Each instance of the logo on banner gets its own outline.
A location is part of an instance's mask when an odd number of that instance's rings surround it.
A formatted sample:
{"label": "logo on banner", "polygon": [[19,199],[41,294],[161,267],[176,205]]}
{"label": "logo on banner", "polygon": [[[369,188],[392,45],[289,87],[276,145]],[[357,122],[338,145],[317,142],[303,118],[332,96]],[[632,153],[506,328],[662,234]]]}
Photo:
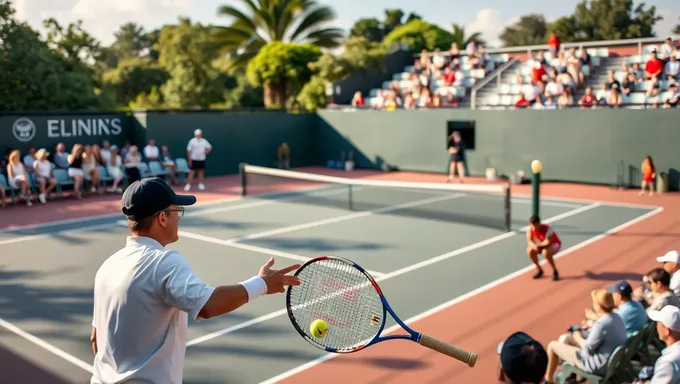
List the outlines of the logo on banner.
{"label": "logo on banner", "polygon": [[12,130],[13,134],[17,140],[25,143],[31,141],[35,137],[37,129],[35,123],[31,120],[25,117],[21,117],[16,120],[13,125]]}

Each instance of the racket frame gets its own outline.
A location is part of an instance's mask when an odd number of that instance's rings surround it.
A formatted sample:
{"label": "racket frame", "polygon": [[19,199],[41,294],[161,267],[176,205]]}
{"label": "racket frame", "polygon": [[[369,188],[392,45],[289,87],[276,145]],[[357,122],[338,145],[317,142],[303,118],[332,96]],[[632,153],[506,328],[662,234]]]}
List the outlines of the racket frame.
{"label": "racket frame", "polygon": [[[376,334],[371,340],[364,344],[350,349],[337,349],[323,346],[302,330],[295,320],[290,301],[291,294],[293,287],[289,285],[286,295],[286,307],[289,318],[296,331],[307,341],[316,347],[331,353],[346,354],[358,352],[370,346],[384,341],[397,339],[410,340],[419,343],[423,333],[416,332],[403,322],[390,306],[381,289],[374,278],[363,267],[348,259],[336,256],[319,256],[305,262],[293,275],[297,276],[309,265],[313,263],[325,260],[338,260],[352,266],[363,273],[378,294],[382,304],[382,315],[380,321],[380,325]],[[402,334],[385,336],[381,336],[386,324],[387,316],[388,311],[391,316],[402,328],[408,335]]]}

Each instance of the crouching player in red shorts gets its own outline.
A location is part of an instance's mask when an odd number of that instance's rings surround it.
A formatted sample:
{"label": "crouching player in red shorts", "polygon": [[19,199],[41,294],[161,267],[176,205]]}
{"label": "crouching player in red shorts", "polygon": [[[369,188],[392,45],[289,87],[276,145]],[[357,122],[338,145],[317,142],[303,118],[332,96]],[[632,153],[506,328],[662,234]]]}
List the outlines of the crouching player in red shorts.
{"label": "crouching player in red shorts", "polygon": [[530,224],[527,233],[527,237],[528,247],[527,251],[530,258],[539,271],[532,278],[537,279],[543,276],[543,271],[538,261],[538,255],[542,254],[552,268],[553,272],[553,281],[559,280],[559,275],[554,261],[553,256],[559,252],[561,248],[561,241],[554,229],[550,225],[541,223],[538,215],[532,215],[529,220]]}

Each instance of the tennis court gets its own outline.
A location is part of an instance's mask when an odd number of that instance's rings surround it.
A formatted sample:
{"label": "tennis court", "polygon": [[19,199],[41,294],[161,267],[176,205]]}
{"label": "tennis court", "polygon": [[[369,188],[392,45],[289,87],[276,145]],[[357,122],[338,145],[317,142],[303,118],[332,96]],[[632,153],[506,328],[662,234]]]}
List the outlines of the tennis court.
{"label": "tennis court", "polygon": [[[396,313],[406,320],[528,266],[523,231],[531,211],[531,199],[515,195],[508,199],[497,187],[451,185],[446,188],[403,188],[378,182],[346,185],[311,180],[277,180],[264,175],[248,175],[248,197],[188,208],[180,228],[180,241],[170,246],[182,252],[199,275],[211,284],[231,284],[251,276],[273,255],[279,267],[320,255],[335,255],[350,258],[374,273]],[[60,375],[70,382],[87,383],[92,356],[89,341],[91,319],[93,278],[101,262],[122,246],[129,231],[116,215],[88,220],[73,221],[0,232],[0,285],[0,326],[0,342],[23,357]],[[197,323],[190,320],[185,383],[260,383],[325,355],[296,334],[285,313],[285,295],[265,296],[227,316]],[[562,239],[564,250],[579,247],[606,232],[650,214],[656,208],[611,203],[543,199],[540,216],[555,227]],[[345,382],[360,383],[349,371]],[[437,337],[437,329],[429,329],[431,335]],[[475,345],[460,345],[473,351]],[[513,231],[504,229],[509,222]]]}

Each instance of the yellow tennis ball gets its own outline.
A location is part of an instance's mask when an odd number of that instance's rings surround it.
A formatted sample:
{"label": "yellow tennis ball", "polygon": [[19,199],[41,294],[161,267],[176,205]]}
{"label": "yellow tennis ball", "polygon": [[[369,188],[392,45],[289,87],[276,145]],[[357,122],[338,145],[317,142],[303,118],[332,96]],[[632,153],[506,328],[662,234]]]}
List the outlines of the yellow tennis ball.
{"label": "yellow tennis ball", "polygon": [[313,321],[310,326],[310,330],[312,335],[318,338],[321,338],[325,336],[328,330],[328,328],[327,324],[324,320],[318,319],[314,321]]}

